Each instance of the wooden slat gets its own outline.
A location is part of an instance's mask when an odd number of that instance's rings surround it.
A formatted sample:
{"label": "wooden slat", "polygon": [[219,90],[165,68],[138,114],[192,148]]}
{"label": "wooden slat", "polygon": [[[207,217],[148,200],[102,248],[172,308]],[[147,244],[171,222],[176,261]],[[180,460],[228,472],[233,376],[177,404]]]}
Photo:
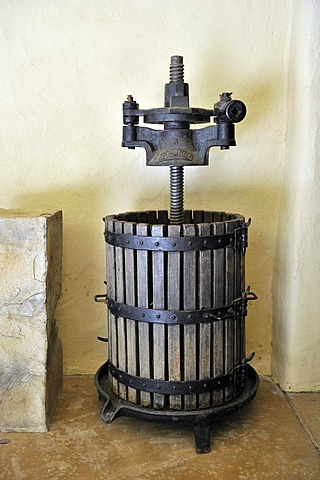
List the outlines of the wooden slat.
{"label": "wooden slat", "polygon": [[[214,212],[213,215],[213,222],[220,222],[224,220],[224,212]],[[224,231],[223,232],[224,234]]]}
{"label": "wooden slat", "polygon": [[184,213],[184,222],[185,224],[189,224],[192,223],[192,211],[190,210],[185,210]]}
{"label": "wooden slat", "polygon": [[[235,252],[232,246],[225,249],[225,303],[228,304],[232,303],[235,298],[234,293],[234,282],[235,260]],[[225,339],[224,343],[225,349],[225,373],[231,372],[234,366],[234,319],[229,319],[225,321],[225,327],[224,331],[225,335]],[[225,387],[225,401],[227,402],[233,398],[233,386]],[[234,231],[233,220],[225,222],[225,233],[231,233]]]}
{"label": "wooden slat", "polygon": [[[107,281],[108,295],[110,298],[115,299],[115,287],[116,283],[115,274],[115,247],[107,243]],[[109,339],[109,358],[112,364],[118,367],[117,340],[117,326],[115,316],[109,312],[109,331],[108,335]],[[118,381],[116,380],[110,374],[110,379],[114,392],[118,394]],[[114,220],[107,220],[107,230],[113,233],[114,229]]]}
{"label": "wooden slat", "polygon": [[[241,250],[234,250],[234,299],[241,297]],[[241,319],[237,318],[234,322],[234,366],[238,365],[241,360],[241,334],[240,336],[241,328]],[[241,225],[241,221],[234,221],[234,228],[238,229]],[[240,392],[238,388],[236,387],[234,392],[234,396],[238,396]]]}
{"label": "wooden slat", "polygon": [[159,210],[158,213],[158,224],[161,224],[168,225],[168,211],[166,210]]}
{"label": "wooden slat", "polygon": [[203,222],[206,223],[210,223],[210,225],[213,221],[213,212],[209,211],[204,211]]}
{"label": "wooden slat", "polygon": [[[246,352],[245,331],[245,318],[240,319],[240,357],[241,359],[246,357]],[[245,280],[245,255],[240,254],[240,268],[241,272],[240,285],[240,291],[241,293],[245,291],[246,287]]]}
{"label": "wooden slat", "polygon": [[[199,252],[199,308],[211,308],[212,271],[211,250],[204,250]],[[211,356],[211,323],[200,323],[199,328],[199,379],[205,379],[210,378]],[[210,393],[199,394],[199,408],[204,408],[209,407],[211,402]],[[210,235],[210,224],[198,224],[198,228],[199,236],[206,236]]]}
{"label": "wooden slat", "polygon": [[[184,310],[196,310],[196,251],[187,251],[183,253],[183,306]],[[196,380],[197,367],[196,348],[197,348],[196,327],[195,323],[183,326],[184,332],[184,380]],[[185,410],[189,410],[196,409],[197,403],[197,399],[196,395],[184,395],[184,406]],[[183,224],[183,235],[194,237],[195,235],[195,226],[192,224]]]}
{"label": "wooden slat", "polygon": [[[213,284],[212,288],[213,292],[213,308],[221,307],[224,303],[224,286],[225,282],[224,278],[225,274],[224,249],[215,249],[213,252]],[[224,373],[224,331],[223,333],[224,326],[222,321],[213,322],[212,350],[213,348],[212,363],[212,374],[214,378]],[[223,404],[223,391],[222,389],[212,392],[212,406]],[[211,227],[212,234],[219,235],[224,233],[224,223],[214,223]]]}
{"label": "wooden slat", "polygon": [[147,211],[147,222],[152,225],[152,224],[156,224],[157,218],[157,211],[153,210],[151,211]]}
{"label": "wooden slat", "polygon": [[[125,300],[127,305],[135,306],[136,290],[135,265],[134,258],[134,249],[125,249],[124,253],[125,255]],[[137,343],[136,326],[137,322],[135,320],[127,319],[126,323],[127,331],[127,370],[129,374],[136,376],[137,374]],[[135,389],[128,387],[128,398],[130,402],[137,403],[137,392]],[[135,234],[135,224],[128,222],[124,224],[124,233],[131,234]]]}
{"label": "wooden slat", "polygon": [[194,224],[203,223],[204,210],[195,210],[193,213]]}
{"label": "wooden slat", "polygon": [[148,212],[146,211],[139,211],[141,212],[137,212],[137,222],[142,223],[148,223]]}
{"label": "wooden slat", "polygon": [[[116,300],[121,303],[124,303],[124,262],[123,247],[115,247],[116,271]],[[126,337],[125,332],[125,319],[119,316],[117,319],[117,331],[118,353],[118,366],[120,370],[125,371],[126,369],[126,345],[125,341]],[[126,386],[119,382],[119,397],[127,400],[127,390]],[[115,222],[114,229],[115,233],[123,233],[123,222],[116,220]]]}
{"label": "wooden slat", "polygon": [[[138,307],[149,308],[148,291],[149,286],[148,283],[148,252],[143,250],[137,250],[137,281]],[[139,374],[141,377],[150,378],[151,372],[150,344],[149,337],[149,323],[145,322],[139,322],[138,328],[139,346],[139,366],[140,370]],[[147,392],[140,392],[140,401],[143,406],[151,406],[151,394]],[[136,229],[137,235],[148,235],[148,224],[137,224]]]}
{"label": "wooden slat", "polygon": [[[165,309],[165,263],[164,252],[158,251],[152,251],[152,265],[153,287],[153,309]],[[153,324],[153,357],[154,369],[153,373],[155,379],[165,380],[165,326],[162,324]],[[165,396],[160,394],[153,394],[153,407],[160,409],[165,407]],[[164,237],[164,225],[152,225],[151,235],[155,237]]]}
{"label": "wooden slat", "polygon": [[[180,310],[180,291],[181,287],[180,282],[180,273],[181,269],[180,252],[168,252],[168,302],[167,302],[169,310]],[[181,380],[181,358],[180,335],[180,325],[172,325],[168,324],[168,366],[169,380]],[[182,406],[181,399],[181,395],[170,395],[169,400],[170,408],[180,410]],[[168,236],[172,237],[176,237],[180,236],[180,226],[174,225],[168,225]]]}

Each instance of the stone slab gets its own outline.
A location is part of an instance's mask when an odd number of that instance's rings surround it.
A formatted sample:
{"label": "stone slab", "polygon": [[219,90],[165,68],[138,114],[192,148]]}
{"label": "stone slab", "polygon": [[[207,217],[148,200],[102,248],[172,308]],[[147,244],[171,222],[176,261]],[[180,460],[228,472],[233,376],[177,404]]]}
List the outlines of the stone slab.
{"label": "stone slab", "polygon": [[[10,210],[0,210],[0,396],[0,431],[46,431],[48,419],[56,404],[62,386],[62,349],[53,315],[61,290],[62,238],[62,211],[53,214],[23,213]],[[52,378],[47,377],[49,370],[53,372]]]}

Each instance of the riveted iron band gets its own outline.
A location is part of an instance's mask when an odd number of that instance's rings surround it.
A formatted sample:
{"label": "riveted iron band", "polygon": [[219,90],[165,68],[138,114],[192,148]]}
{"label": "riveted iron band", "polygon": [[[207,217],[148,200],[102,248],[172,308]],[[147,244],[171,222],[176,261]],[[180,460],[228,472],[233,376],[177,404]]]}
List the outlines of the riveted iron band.
{"label": "riveted iron band", "polygon": [[171,381],[145,378],[131,375],[117,368],[113,364],[109,363],[109,370],[112,376],[118,381],[124,385],[135,389],[141,391],[152,393],[156,393],[172,395],[181,394],[181,395],[205,393],[224,388],[236,382],[240,382],[242,376],[247,370],[246,365],[240,365],[234,368],[231,373],[221,375],[217,377],[202,380],[184,381]]}
{"label": "riveted iron band", "polygon": [[170,324],[184,324],[203,323],[224,320],[236,317],[237,313],[233,303],[219,308],[213,308],[207,309],[186,311],[158,310],[131,306],[123,303],[117,302],[115,300],[108,298],[107,304],[111,314],[138,321],[153,323]]}
{"label": "riveted iron band", "polygon": [[219,235],[187,237],[152,237],[117,233],[109,231],[105,231],[105,237],[106,243],[116,246],[124,248],[139,250],[166,251],[183,251],[206,250],[218,249],[230,247],[238,248],[239,236],[236,229],[233,233]]}

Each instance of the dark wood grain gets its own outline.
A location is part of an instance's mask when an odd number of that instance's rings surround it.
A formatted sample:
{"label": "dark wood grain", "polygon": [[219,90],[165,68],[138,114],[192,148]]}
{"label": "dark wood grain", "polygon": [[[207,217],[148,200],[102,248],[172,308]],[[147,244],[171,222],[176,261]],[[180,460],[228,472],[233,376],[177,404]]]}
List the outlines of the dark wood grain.
{"label": "dark wood grain", "polygon": [[[125,300],[127,305],[135,306],[136,290],[136,277],[134,257],[135,253],[133,249],[125,249],[124,253],[125,257]],[[135,320],[127,319],[126,323],[127,331],[127,372],[132,375],[137,375],[137,337],[136,333],[137,327],[137,323]],[[128,387],[128,398],[130,402],[137,403],[137,392],[135,389]],[[126,222],[124,225],[124,233],[131,234],[135,233],[135,223]]]}
{"label": "dark wood grain", "polygon": [[[183,304],[184,310],[196,310],[196,278],[197,274],[196,263],[196,251],[187,251],[183,253]],[[196,324],[189,324],[183,326],[184,334],[184,380],[195,380],[197,371],[197,339]],[[196,409],[197,403],[196,395],[191,394],[184,397],[184,406],[185,410],[191,410]],[[195,237],[195,226],[192,224],[183,224],[183,235],[186,237]]]}
{"label": "dark wood grain", "polygon": [[[153,301],[153,309],[165,309],[165,253],[161,251],[152,251]],[[153,324],[153,352],[154,374],[155,379],[165,380],[165,326],[162,324]],[[165,396],[160,394],[154,394],[153,403],[154,408],[164,408],[165,402]],[[152,225],[151,235],[155,237],[160,237],[164,236],[164,225]]]}
{"label": "dark wood grain", "polygon": [[[137,250],[137,285],[138,307],[149,308],[148,293],[148,252],[143,250]],[[150,339],[149,341],[149,323],[145,322],[139,322],[138,328],[139,348],[139,362],[140,370],[139,375],[142,377],[150,378],[151,372]],[[151,406],[151,394],[147,392],[140,392],[140,401],[143,406]],[[137,224],[136,229],[137,235],[148,235],[149,226],[146,224]]]}
{"label": "dark wood grain", "polygon": [[[180,310],[180,297],[181,287],[180,283],[181,265],[181,256],[180,252],[168,252],[168,290],[167,294],[168,300],[168,310]],[[172,325],[168,324],[168,366],[169,380],[181,380],[181,357],[180,334],[180,325]],[[180,410],[182,405],[181,399],[181,395],[170,395],[169,400],[170,408]],[[174,225],[168,225],[168,233],[169,237],[176,237],[180,236],[180,226]]]}

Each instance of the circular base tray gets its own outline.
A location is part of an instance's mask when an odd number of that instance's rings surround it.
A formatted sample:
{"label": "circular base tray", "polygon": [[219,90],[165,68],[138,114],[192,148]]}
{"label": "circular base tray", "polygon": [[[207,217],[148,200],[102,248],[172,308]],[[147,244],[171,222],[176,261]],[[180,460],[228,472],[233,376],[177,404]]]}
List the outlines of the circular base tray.
{"label": "circular base tray", "polygon": [[101,417],[104,422],[110,423],[120,416],[126,416],[142,418],[146,420],[157,421],[170,421],[193,424],[194,425],[208,425],[224,416],[232,413],[238,410],[250,402],[256,394],[259,382],[259,378],[255,370],[248,364],[248,374],[245,387],[242,393],[236,398],[224,404],[208,408],[195,410],[174,410],[166,409],[162,410],[149,407],[144,407],[119,398],[113,391],[110,385],[108,373],[109,363],[107,362],[100,367],[95,376],[95,382],[100,399],[106,401],[101,411]]}

